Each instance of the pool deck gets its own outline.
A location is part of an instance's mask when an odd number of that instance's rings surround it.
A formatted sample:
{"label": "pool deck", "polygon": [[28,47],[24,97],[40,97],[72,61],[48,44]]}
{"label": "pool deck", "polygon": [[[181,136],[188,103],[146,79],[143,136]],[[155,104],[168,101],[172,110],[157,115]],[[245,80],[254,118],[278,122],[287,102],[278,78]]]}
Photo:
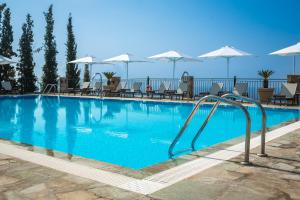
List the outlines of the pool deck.
{"label": "pool deck", "polygon": [[165,200],[170,199],[182,199],[186,200],[193,199],[201,200],[220,199],[228,200],[243,199],[259,200],[260,199],[300,199],[300,129],[297,130],[283,136],[267,143],[267,151],[269,157],[259,157],[254,153],[259,152],[259,148],[252,149],[251,160],[254,166],[243,166],[238,163],[242,159],[242,155],[201,172],[193,176],[161,190],[146,196],[124,190],[87,179],[68,174],[44,167],[25,161],[20,160],[6,155],[0,154],[0,199],[69,199],[73,200],[80,199],[157,199]]}

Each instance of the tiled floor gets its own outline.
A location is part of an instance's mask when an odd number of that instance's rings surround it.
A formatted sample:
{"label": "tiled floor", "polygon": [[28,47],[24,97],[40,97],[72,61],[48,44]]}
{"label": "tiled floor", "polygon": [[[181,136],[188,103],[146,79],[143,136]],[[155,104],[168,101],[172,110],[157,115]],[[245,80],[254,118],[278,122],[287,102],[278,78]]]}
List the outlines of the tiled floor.
{"label": "tiled floor", "polygon": [[[251,157],[254,165],[249,167],[240,165],[241,156],[229,161],[209,169],[178,183],[150,195],[145,196],[120,189],[64,173],[0,154],[0,199],[69,199],[73,200],[80,199],[182,199],[186,200],[193,199],[199,200],[203,199],[207,200],[212,199],[249,199],[253,200],[260,199],[300,199],[300,129],[273,141],[267,144],[267,151],[270,157],[264,158],[257,157],[254,153]],[[257,151],[257,149],[251,152]]]}

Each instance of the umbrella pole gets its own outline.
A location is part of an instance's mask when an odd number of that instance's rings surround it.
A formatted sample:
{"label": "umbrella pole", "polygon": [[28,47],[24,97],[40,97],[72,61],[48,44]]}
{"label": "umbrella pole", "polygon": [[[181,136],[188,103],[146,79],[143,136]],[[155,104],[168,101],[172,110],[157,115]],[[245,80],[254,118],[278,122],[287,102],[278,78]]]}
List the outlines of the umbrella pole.
{"label": "umbrella pole", "polygon": [[173,89],[175,89],[175,72],[176,62],[177,61],[173,60]]}
{"label": "umbrella pole", "polygon": [[227,78],[229,78],[229,64],[230,62],[229,57],[227,57]]}
{"label": "umbrella pole", "polygon": [[127,85],[128,83],[128,62],[126,62],[126,73]]}
{"label": "umbrella pole", "polygon": [[293,56],[293,75],[295,75],[296,61],[296,56]]}
{"label": "umbrella pole", "polygon": [[90,64],[90,82],[92,78],[92,64]]}

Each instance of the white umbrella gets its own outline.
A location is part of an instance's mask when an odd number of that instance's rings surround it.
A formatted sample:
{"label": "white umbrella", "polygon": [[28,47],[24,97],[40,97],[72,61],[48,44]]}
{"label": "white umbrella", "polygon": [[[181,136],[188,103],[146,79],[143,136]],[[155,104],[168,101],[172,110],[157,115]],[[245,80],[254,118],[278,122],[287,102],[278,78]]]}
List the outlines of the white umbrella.
{"label": "white umbrella", "polygon": [[12,60],[12,59],[5,57],[1,55],[0,56],[0,65],[13,64],[18,62]]}
{"label": "white umbrella", "polygon": [[300,55],[300,42],[299,42],[296,44],[283,49],[270,53],[270,55],[288,56],[293,56],[293,74],[295,74],[296,62],[296,56],[299,55]]}
{"label": "white umbrella", "polygon": [[145,60],[136,58],[134,55],[128,53],[124,53],[126,54],[122,54],[108,59],[103,60],[103,62],[110,63],[115,63],[113,62],[121,63],[125,63],[126,67],[126,79],[128,82],[128,67],[129,63],[140,62],[148,62]]}
{"label": "white umbrella", "polygon": [[87,57],[83,57],[69,62],[67,63],[82,64],[91,64],[95,63],[94,57],[90,56],[85,56]]}
{"label": "white umbrella", "polygon": [[234,57],[241,57],[246,56],[250,56],[252,55],[248,53],[235,48],[231,46],[227,46],[223,47],[214,51],[204,54],[198,57],[203,58],[217,58],[219,57],[226,58],[227,62],[227,78],[229,78],[229,69],[230,59]]}
{"label": "white umbrella", "polygon": [[[173,77],[173,84],[175,79],[175,74],[176,62],[180,61],[184,62],[195,61],[201,61],[196,59],[195,59],[190,56],[188,56],[184,54],[182,54],[176,51],[170,51],[166,52],[149,57],[147,58],[157,60],[168,61],[173,63],[173,74],[172,79]],[[174,88],[174,85],[173,86]]]}
{"label": "white umbrella", "polygon": [[80,64],[88,64],[90,67],[90,76],[92,79],[92,65],[95,64],[109,64],[111,63],[103,62],[98,62],[94,59],[96,58],[91,56],[85,56],[87,57],[83,57],[69,62],[67,63]]}

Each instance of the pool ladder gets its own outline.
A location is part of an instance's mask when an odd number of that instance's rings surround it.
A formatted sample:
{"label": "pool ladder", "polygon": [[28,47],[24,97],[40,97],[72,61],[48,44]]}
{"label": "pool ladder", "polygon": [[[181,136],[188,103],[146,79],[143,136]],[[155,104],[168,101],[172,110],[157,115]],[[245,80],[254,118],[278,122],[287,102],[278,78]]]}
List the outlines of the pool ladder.
{"label": "pool ladder", "polygon": [[54,91],[57,91],[57,84],[47,84],[42,93],[45,94],[46,94],[50,93],[53,88],[54,88]]}
{"label": "pool ladder", "polygon": [[[190,150],[194,151],[196,150],[195,145],[196,142],[199,137],[209,121],[217,109],[221,102],[232,105],[239,108],[244,114],[246,118],[246,127],[245,148],[245,152],[244,159],[241,163],[245,165],[249,165],[250,163],[249,159],[250,151],[251,129],[251,120],[250,115],[246,108],[239,102],[230,99],[240,100],[255,104],[260,110],[262,114],[262,120],[261,143],[261,150],[258,156],[268,156],[265,152],[265,145],[266,123],[266,114],[265,110],[262,105],[258,102],[250,98],[233,94],[226,94],[222,96],[209,95],[205,96],[198,100],[195,106],[186,120],[184,124],[172,142],[169,148],[168,152],[171,159],[176,155]],[[177,143],[184,133],[191,121],[203,102],[208,100],[214,100],[216,101],[213,106],[205,120],[199,130],[198,130],[191,143],[191,147],[189,148],[174,152],[174,148]]]}
{"label": "pool ladder", "polygon": [[103,79],[101,73],[95,73],[91,80],[92,80],[93,83],[98,75],[100,78],[100,87],[98,91],[97,91],[99,96],[102,97],[103,97]]}

